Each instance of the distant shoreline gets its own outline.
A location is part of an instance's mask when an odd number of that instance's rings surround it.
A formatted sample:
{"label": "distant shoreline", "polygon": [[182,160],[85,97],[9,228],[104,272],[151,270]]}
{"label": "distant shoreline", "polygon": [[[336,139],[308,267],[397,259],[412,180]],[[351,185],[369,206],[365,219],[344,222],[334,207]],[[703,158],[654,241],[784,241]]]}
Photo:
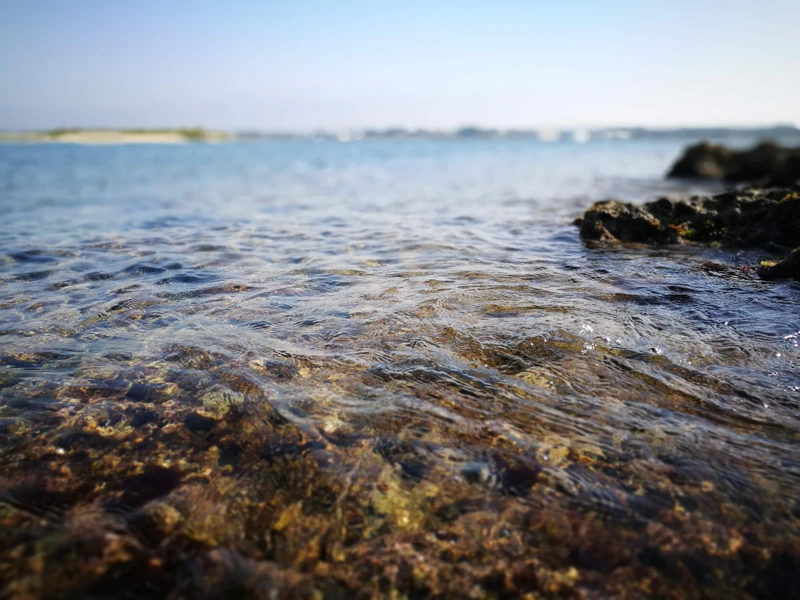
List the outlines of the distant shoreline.
{"label": "distant shoreline", "polygon": [[36,132],[0,132],[0,142],[11,143],[43,143],[97,145],[143,144],[179,144],[199,142],[210,143],[226,141],[235,139],[233,135],[223,132],[214,132],[197,128],[193,129],[104,129],[65,129]]}
{"label": "distant shoreline", "polygon": [[800,129],[791,125],[778,125],[771,127],[727,128],[723,127],[658,129],[640,127],[551,129],[500,129],[469,127],[451,130],[405,129],[401,128],[330,131],[318,131],[307,133],[291,132],[247,131],[227,132],[206,130],[201,128],[166,128],[150,129],[98,128],[92,129],[70,128],[42,131],[0,131],[0,143],[53,143],[89,145],[210,143],[232,141],[283,140],[303,140],[347,142],[365,140],[402,140],[406,139],[437,140],[530,140],[545,142],[578,142],[618,140],[697,140],[732,141],[738,138],[755,138],[781,140],[785,143],[800,143]]}

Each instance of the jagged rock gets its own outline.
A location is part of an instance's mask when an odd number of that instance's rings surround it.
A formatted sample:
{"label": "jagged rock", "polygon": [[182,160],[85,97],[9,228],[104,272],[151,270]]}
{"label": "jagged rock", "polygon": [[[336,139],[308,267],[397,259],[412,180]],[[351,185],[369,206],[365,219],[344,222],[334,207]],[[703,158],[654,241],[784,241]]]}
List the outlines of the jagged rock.
{"label": "jagged rock", "polygon": [[650,243],[667,243],[677,241],[676,237],[668,230],[663,227],[659,220],[647,211],[630,204],[611,200],[595,203],[585,214],[581,223],[580,233],[583,239],[605,241],[616,241]]}
{"label": "jagged rock", "polygon": [[800,148],[784,148],[770,141],[763,142],[751,149],[738,151],[719,145],[704,142],[688,147],[672,167],[667,176],[671,178],[710,179],[721,179],[731,182],[748,182],[764,186],[790,186],[800,180]]}
{"label": "jagged rock", "polygon": [[693,242],[718,242],[733,246],[776,246],[788,248],[795,247],[800,239],[800,191],[784,189],[774,189],[763,191],[731,191],[711,197],[693,197],[687,201],[662,198],[639,207],[615,201],[598,202],[587,210],[580,224],[582,238],[589,240],[633,242],[655,244],[677,243],[685,240]]}
{"label": "jagged rock", "polygon": [[766,262],[762,264],[758,271],[760,277],[767,280],[790,278],[800,281],[800,247],[798,247],[783,259],[777,262],[770,263]]}
{"label": "jagged rock", "polygon": [[[716,242],[730,246],[757,246],[784,249],[795,247],[800,243],[800,188],[786,189],[731,191],[711,197],[694,197],[686,201],[663,198],[640,207],[612,200],[597,202],[576,223],[580,228],[580,235],[584,240],[609,242],[630,242],[650,244],[667,244],[687,242],[711,243]],[[759,273],[764,279],[791,278],[800,279],[800,247],[781,261],[762,265]]]}

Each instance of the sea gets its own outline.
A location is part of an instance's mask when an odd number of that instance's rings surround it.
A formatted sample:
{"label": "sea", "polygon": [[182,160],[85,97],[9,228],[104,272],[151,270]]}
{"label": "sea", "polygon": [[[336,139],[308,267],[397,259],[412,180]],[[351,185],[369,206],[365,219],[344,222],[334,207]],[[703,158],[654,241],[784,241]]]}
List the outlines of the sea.
{"label": "sea", "polygon": [[[213,588],[222,580],[272,577],[274,589],[313,589],[323,594],[502,597],[534,591],[542,597],[791,597],[800,582],[800,283],[761,280],[747,268],[775,255],[763,248],[586,246],[573,222],[595,201],[611,198],[632,202],[718,193],[724,185],[666,180],[665,173],[691,139],[554,142],[492,139],[326,140],[297,139],[175,145],[1,144],[0,151],[0,440],[0,555],[7,562],[0,579],[14,593],[129,593],[132,598]],[[83,577],[70,577],[66,566],[42,576],[41,565],[72,565]],[[89,539],[66,554],[65,539]],[[151,515],[170,514],[169,527]]]}

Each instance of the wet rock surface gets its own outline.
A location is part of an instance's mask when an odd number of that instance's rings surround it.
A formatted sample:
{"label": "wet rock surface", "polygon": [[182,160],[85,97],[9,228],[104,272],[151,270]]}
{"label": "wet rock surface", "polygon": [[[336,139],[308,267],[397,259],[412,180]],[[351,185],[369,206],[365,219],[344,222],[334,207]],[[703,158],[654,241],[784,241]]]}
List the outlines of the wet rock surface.
{"label": "wet rock surface", "polygon": [[[731,191],[714,196],[698,196],[685,200],[660,199],[640,206],[611,200],[595,203],[576,224],[580,226],[580,235],[584,240],[606,242],[625,242],[649,244],[711,243],[734,247],[756,246],[780,252],[793,248],[800,243],[800,187],[763,190]],[[768,265],[759,271],[764,278],[797,277],[797,257],[794,251],[789,257],[775,265]]]}
{"label": "wet rock surface", "polygon": [[671,178],[698,179],[719,179],[736,183],[745,182],[762,186],[792,186],[800,180],[800,148],[785,148],[767,140],[748,150],[736,150],[720,145],[704,142],[688,147],[671,168],[667,176]]}
{"label": "wet rock surface", "polygon": [[770,262],[765,261],[760,267],[758,271],[759,275],[764,279],[772,279],[791,278],[800,281],[800,247],[794,250],[787,256],[780,261]]}

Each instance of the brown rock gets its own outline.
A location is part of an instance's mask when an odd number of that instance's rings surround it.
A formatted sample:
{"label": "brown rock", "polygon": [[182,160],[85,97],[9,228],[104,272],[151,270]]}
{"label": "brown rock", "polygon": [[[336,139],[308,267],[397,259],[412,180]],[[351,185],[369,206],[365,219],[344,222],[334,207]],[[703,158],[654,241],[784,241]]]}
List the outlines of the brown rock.
{"label": "brown rock", "polygon": [[640,207],[615,201],[598,202],[587,210],[580,224],[581,237],[590,240],[669,244],[685,240],[693,242],[718,242],[732,246],[765,246],[794,247],[800,239],[800,192],[786,189],[774,189],[763,191],[731,191],[711,197],[694,197],[687,201],[663,198]]}
{"label": "brown rock", "polygon": [[763,263],[758,271],[760,278],[769,280],[774,279],[792,278],[800,282],[800,247],[798,247],[783,259],[775,263]]}
{"label": "brown rock", "polygon": [[611,200],[596,203],[586,212],[581,223],[580,230],[581,237],[588,240],[651,243],[666,243],[676,241],[676,237],[668,230],[663,227],[659,220],[646,210],[632,205]]}

